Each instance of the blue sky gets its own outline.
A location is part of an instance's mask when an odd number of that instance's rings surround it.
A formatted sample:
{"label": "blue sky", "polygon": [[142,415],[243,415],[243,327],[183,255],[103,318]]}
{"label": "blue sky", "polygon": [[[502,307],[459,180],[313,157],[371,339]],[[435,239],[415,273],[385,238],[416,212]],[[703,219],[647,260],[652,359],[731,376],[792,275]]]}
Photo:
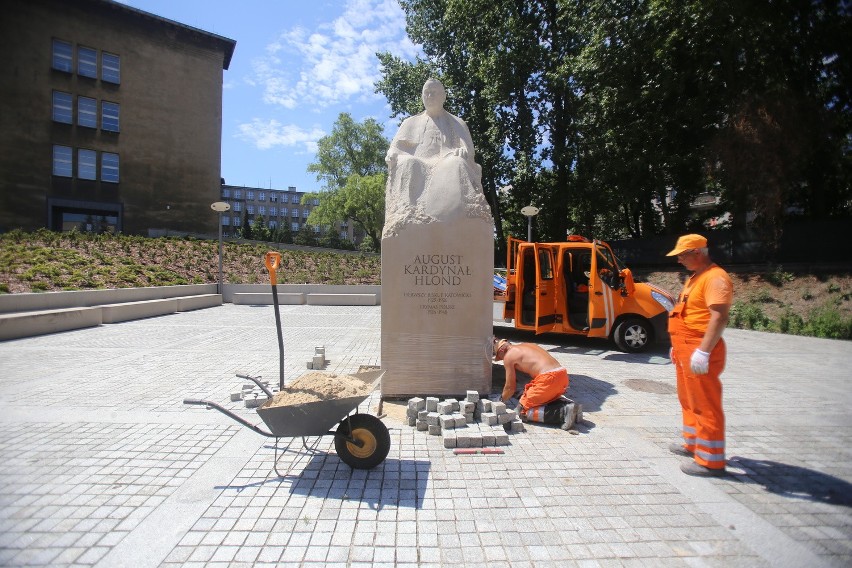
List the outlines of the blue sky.
{"label": "blue sky", "polygon": [[224,71],[222,149],[222,175],[228,184],[281,189],[294,186],[300,191],[315,191],[322,188],[315,175],[307,172],[307,166],[315,160],[316,141],[330,132],[339,113],[348,111],[357,122],[372,117],[385,125],[385,135],[391,139],[397,128],[398,120],[390,118],[390,108],[382,95],[374,93],[374,83],[379,76],[379,63],[374,53],[385,50],[412,61],[419,51],[406,36],[404,15],[396,0],[244,0],[237,2],[218,0],[119,0],[135,8],[235,40],[237,44],[229,69]]}

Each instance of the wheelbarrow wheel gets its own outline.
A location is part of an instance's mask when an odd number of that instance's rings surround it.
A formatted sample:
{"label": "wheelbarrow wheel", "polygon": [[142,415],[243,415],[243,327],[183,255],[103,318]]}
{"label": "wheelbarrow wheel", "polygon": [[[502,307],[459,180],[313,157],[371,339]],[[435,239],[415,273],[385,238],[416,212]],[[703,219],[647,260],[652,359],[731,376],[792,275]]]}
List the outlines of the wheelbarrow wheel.
{"label": "wheelbarrow wheel", "polygon": [[[334,441],[336,451],[341,460],[354,469],[371,469],[385,460],[390,448],[390,437],[387,427],[380,419],[372,415],[359,413],[350,416],[339,423]],[[361,447],[347,440],[347,436],[362,443]]]}

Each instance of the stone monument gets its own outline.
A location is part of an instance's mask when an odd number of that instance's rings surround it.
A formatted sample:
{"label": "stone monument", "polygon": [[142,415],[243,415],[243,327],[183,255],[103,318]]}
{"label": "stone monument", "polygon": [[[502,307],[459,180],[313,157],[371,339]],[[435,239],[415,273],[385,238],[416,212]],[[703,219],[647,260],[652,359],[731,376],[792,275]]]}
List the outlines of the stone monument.
{"label": "stone monument", "polygon": [[403,121],[387,152],[388,174],[385,223],[382,238],[381,347],[382,369],[386,371],[381,383],[382,397],[400,397],[418,395],[459,395],[471,390],[489,394],[491,386],[493,279],[493,220],[481,187],[481,167],[475,163],[473,142],[465,122],[443,109],[447,93],[439,81],[430,78],[424,85],[422,94],[425,111]]}

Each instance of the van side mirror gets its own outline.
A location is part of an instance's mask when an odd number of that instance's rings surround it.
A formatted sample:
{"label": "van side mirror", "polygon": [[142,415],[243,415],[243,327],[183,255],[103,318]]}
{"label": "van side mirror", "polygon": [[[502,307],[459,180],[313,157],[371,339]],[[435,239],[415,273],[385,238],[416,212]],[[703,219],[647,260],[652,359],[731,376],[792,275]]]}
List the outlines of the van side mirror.
{"label": "van side mirror", "polygon": [[619,272],[619,276],[622,281],[622,294],[626,296],[632,295],[635,291],[635,284],[634,279],[632,275],[632,271],[628,268],[624,268]]}

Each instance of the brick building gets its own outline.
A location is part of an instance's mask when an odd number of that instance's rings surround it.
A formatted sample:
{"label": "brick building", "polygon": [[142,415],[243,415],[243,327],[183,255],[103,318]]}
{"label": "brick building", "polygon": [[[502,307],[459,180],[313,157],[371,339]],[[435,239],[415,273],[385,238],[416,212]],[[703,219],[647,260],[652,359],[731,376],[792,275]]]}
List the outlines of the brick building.
{"label": "brick building", "polygon": [[220,198],[223,70],[227,70],[237,42],[109,0],[5,0],[0,21],[0,44],[6,62],[0,88],[0,230],[42,228],[120,231],[133,234],[161,234],[165,232],[216,233],[218,222],[209,205]]}

